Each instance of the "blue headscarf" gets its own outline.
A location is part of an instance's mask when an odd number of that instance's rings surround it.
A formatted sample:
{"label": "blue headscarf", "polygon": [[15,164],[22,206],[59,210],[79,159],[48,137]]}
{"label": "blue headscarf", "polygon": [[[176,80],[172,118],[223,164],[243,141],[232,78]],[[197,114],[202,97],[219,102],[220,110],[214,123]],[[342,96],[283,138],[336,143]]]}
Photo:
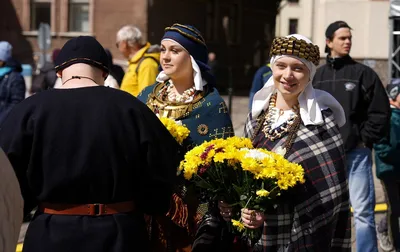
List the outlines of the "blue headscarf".
{"label": "blue headscarf", "polygon": [[178,43],[185,48],[194,59],[199,67],[203,78],[207,81],[208,84],[215,86],[215,79],[213,75],[209,72],[210,68],[207,63],[208,63],[208,50],[205,41],[200,32],[200,31],[193,26],[189,25],[184,25],[176,23],[169,27],[165,27],[165,33],[161,40],[170,39]]}

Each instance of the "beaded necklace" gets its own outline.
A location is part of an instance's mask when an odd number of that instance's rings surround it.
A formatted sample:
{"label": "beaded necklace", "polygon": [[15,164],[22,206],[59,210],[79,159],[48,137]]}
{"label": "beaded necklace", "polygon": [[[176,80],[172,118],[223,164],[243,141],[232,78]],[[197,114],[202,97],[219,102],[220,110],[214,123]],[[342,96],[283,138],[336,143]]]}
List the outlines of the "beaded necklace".
{"label": "beaded necklace", "polygon": [[271,98],[269,103],[268,112],[265,118],[265,120],[263,124],[263,128],[262,130],[265,135],[265,137],[271,141],[273,141],[279,138],[280,138],[290,131],[296,120],[299,116],[299,109],[298,105],[293,106],[292,109],[294,113],[288,120],[276,128],[272,129],[273,124],[279,116],[279,115],[283,115],[283,110],[276,108],[276,102],[277,94],[275,93]]}
{"label": "beaded necklace", "polygon": [[190,101],[193,100],[194,95],[196,91],[194,86],[186,90],[181,94],[179,94],[175,91],[172,89],[175,87],[173,83],[171,81],[167,81],[165,86],[161,89],[158,96],[163,100],[169,99],[168,100],[168,101],[176,103],[185,103]]}

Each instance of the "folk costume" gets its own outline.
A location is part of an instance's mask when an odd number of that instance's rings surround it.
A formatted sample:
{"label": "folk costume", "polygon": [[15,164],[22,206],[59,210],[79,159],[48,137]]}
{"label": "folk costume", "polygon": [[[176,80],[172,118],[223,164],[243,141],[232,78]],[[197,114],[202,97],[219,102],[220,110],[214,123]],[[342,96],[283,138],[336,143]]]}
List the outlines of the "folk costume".
{"label": "folk costume", "polygon": [[[149,251],[144,214],[165,214],[169,208],[169,202],[172,192],[172,181],[176,175],[176,168],[179,163],[179,146],[155,115],[141,102],[126,92],[99,85],[75,88],[55,89],[43,91],[23,101],[14,108],[0,129],[0,144],[13,166],[19,181],[25,204],[24,211],[27,215],[34,207],[39,206],[26,234],[23,251],[61,252],[77,251],[118,252]],[[74,63],[84,63],[98,68],[108,74],[108,60],[103,48],[93,37],[78,37],[70,40],[65,44],[56,61],[56,71],[61,71]],[[84,76],[74,76],[73,78],[88,78]]]}
{"label": "folk costume", "polygon": [[348,187],[346,177],[343,143],[338,128],[346,122],[343,110],[339,103],[330,95],[324,91],[314,90],[311,84],[319,61],[319,48],[305,37],[296,34],[281,38],[276,38],[273,42],[271,52],[271,67],[280,57],[293,57],[304,63],[310,71],[310,79],[305,89],[298,97],[299,104],[279,117],[275,114],[280,112],[275,106],[276,90],[272,76],[263,88],[255,95],[252,110],[245,126],[245,135],[252,138],[254,147],[275,151],[283,148],[283,152],[288,160],[299,164],[305,169],[305,182],[284,193],[277,200],[277,204],[270,206],[265,215],[266,219],[262,228],[263,234],[259,242],[254,245],[253,251],[347,251],[351,251],[350,228],[350,213]]}
{"label": "folk costume", "polygon": [[[157,83],[144,89],[138,97],[144,103],[155,113],[162,117],[168,117],[182,122],[190,131],[190,135],[183,143],[184,150],[188,151],[195,146],[215,138],[226,138],[234,135],[232,124],[227,107],[215,87],[215,81],[207,65],[208,56],[206,44],[200,33],[194,26],[176,24],[166,28],[162,40],[171,40],[177,43],[190,54],[191,61],[194,72],[194,86],[185,91],[181,96],[177,97],[169,91],[174,85],[172,80],[162,71],[157,77]],[[170,210],[166,217],[152,218],[152,243],[154,251],[192,251],[192,244],[195,238],[197,225],[207,211],[207,204],[200,204],[195,192],[189,191],[183,178],[179,176],[177,180],[176,192],[173,196]]]}

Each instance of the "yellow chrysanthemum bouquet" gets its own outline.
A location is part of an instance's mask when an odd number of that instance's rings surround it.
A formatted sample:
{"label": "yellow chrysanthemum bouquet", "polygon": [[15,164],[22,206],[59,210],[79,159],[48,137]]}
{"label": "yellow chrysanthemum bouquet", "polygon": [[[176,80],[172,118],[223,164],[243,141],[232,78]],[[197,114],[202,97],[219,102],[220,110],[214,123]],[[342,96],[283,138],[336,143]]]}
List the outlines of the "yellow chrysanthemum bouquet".
{"label": "yellow chrysanthemum bouquet", "polygon": [[190,130],[184,125],[183,125],[181,121],[176,121],[172,119],[165,117],[161,117],[159,118],[163,124],[168,130],[175,139],[179,144],[182,144],[185,139],[189,136],[190,132]]}
{"label": "yellow chrysanthemum bouquet", "polygon": [[267,207],[272,205],[275,198],[285,191],[299,183],[304,183],[304,169],[299,165],[288,161],[283,155],[262,149],[254,149],[249,138],[232,137],[227,139],[217,139],[206,142],[194,148],[186,154],[184,160],[181,162],[179,170],[183,172],[185,179],[193,181],[195,185],[203,191],[208,199],[213,200],[221,199],[229,203],[233,208],[235,213],[232,220],[232,224],[236,230],[242,233],[253,241],[257,240],[261,234],[261,230],[252,230],[245,227],[239,218],[241,208],[246,208],[261,211],[265,211]]}

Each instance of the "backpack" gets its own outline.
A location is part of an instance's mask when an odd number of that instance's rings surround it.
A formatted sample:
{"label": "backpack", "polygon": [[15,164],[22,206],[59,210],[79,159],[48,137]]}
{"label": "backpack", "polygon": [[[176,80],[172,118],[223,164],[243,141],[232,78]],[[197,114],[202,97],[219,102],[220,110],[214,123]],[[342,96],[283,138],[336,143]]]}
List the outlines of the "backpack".
{"label": "backpack", "polygon": [[39,74],[33,77],[33,79],[30,92],[32,93],[36,93],[46,89],[46,74],[41,72]]}

